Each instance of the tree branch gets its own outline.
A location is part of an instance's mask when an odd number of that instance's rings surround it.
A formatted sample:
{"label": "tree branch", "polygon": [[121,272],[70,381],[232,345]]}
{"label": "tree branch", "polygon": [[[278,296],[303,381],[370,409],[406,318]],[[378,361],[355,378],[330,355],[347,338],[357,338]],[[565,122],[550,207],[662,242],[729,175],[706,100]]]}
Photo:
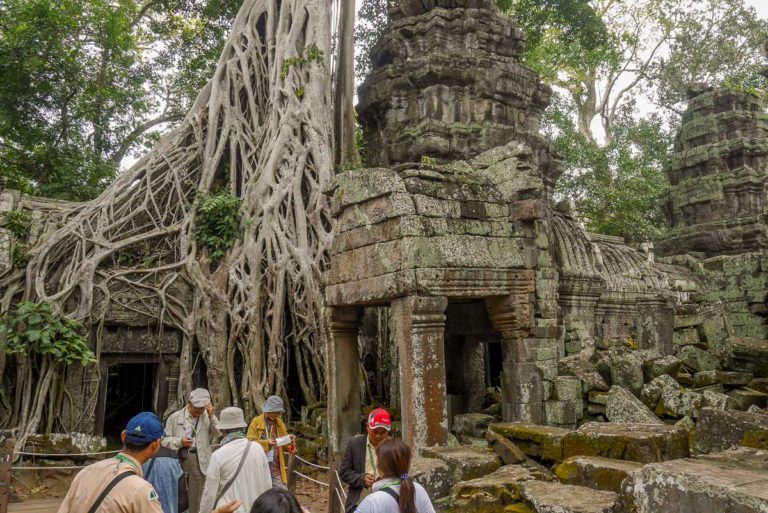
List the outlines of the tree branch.
{"label": "tree branch", "polygon": [[155,126],[165,123],[179,121],[183,119],[183,115],[178,113],[161,116],[146,122],[135,127],[133,131],[129,134],[125,138],[118,149],[114,153],[111,157],[112,161],[117,164],[122,160],[130,147],[134,143],[137,138]]}

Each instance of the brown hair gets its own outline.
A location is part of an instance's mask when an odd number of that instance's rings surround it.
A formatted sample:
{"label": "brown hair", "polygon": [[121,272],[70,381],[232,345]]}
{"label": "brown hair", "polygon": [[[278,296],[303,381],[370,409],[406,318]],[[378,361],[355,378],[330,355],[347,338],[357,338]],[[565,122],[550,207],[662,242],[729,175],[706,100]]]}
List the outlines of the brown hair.
{"label": "brown hair", "polygon": [[415,505],[415,488],[413,483],[408,474],[412,453],[409,446],[399,439],[389,439],[380,443],[376,448],[377,460],[377,465],[382,477],[400,479],[399,502],[400,513],[417,513]]}

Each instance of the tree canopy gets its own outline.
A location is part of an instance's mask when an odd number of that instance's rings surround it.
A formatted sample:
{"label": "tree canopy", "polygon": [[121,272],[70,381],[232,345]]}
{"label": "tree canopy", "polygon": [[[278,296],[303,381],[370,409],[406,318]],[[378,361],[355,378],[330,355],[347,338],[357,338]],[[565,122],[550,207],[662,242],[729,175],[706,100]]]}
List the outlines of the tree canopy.
{"label": "tree canopy", "polygon": [[94,197],[112,181],[121,161],[127,154],[144,152],[160,135],[152,129],[170,126],[179,121],[211,74],[240,2],[236,0],[126,0],[119,2],[100,0],[7,0],[0,4],[0,174],[10,186],[30,193],[71,200],[84,200]]}

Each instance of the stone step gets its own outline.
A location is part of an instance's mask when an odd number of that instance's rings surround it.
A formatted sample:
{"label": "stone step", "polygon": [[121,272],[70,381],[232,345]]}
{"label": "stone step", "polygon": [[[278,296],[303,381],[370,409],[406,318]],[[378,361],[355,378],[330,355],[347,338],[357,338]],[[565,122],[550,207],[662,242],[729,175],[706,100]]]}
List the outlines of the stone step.
{"label": "stone step", "polygon": [[529,481],[523,485],[523,499],[525,503],[533,511],[537,513],[617,513],[619,509],[619,496],[614,492],[595,490],[586,487],[563,484],[555,482],[535,481]]}
{"label": "stone step", "polygon": [[522,499],[522,486],[529,481],[536,480],[555,481],[554,475],[546,468],[532,461],[528,461],[524,463],[513,465],[507,465],[488,475],[480,478],[458,483],[454,486],[452,493],[452,504],[449,511],[453,513],[497,513],[508,512],[510,507],[516,505],[520,508]]}
{"label": "stone step", "polygon": [[582,486],[598,490],[620,493],[622,483],[629,473],[641,469],[644,464],[615,459],[592,456],[575,456],[567,459],[557,466],[555,472],[560,481],[566,484]]}
{"label": "stone step", "polygon": [[739,468],[736,463],[729,463],[712,459],[683,459],[646,465],[641,471],[630,474],[623,486],[623,504],[627,511],[635,513],[655,513],[659,512],[672,513],[763,513],[768,511],[768,472],[753,469],[746,467]]}
{"label": "stone step", "polygon": [[740,445],[754,445],[768,435],[768,415],[763,414],[737,411],[724,411],[705,408],[700,411],[695,436],[695,446],[698,451],[706,453],[725,450]]}
{"label": "stone step", "polygon": [[563,437],[572,431],[556,427],[540,425],[531,423],[514,422],[492,424],[488,429],[509,439],[528,456],[548,461],[555,462],[563,460]]}
{"label": "stone step", "polygon": [[428,458],[435,458],[441,460],[447,464],[450,470],[452,476],[455,481],[463,481],[478,478],[494,472],[501,466],[501,462],[496,453],[487,448],[463,446],[456,447],[434,447],[421,449],[421,456]]}
{"label": "stone step", "polygon": [[624,424],[591,422],[583,425],[577,430],[563,436],[563,456],[567,458],[573,456],[597,456],[646,463],[685,458],[689,456],[689,444],[687,432],[674,426],[651,424]]}

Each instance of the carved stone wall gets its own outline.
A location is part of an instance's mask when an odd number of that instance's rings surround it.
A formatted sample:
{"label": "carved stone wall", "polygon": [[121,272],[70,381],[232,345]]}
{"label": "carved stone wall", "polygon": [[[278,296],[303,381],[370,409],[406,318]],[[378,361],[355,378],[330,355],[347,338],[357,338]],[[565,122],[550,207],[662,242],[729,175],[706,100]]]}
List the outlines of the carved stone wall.
{"label": "carved stone wall", "polygon": [[520,56],[525,46],[525,36],[510,18],[497,12],[493,2],[477,1],[398,2],[392,13],[392,21],[384,35],[372,51],[374,70],[359,89],[359,118],[365,135],[368,164],[387,167],[408,162],[420,162],[423,156],[440,163],[468,158],[513,140],[525,141],[531,149],[536,163],[545,167],[545,183],[552,185],[556,171],[551,159],[546,141],[538,134],[541,115],[549,102],[551,90],[540,82],[535,72],[520,64]]}

